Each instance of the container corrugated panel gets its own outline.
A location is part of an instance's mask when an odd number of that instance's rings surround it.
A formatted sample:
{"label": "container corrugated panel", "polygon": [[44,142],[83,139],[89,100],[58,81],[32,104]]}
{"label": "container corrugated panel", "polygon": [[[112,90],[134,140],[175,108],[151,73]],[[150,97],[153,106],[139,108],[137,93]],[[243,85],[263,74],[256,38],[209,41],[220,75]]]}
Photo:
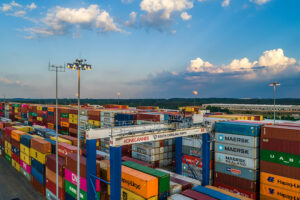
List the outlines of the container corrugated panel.
{"label": "container corrugated panel", "polygon": [[226,154],[218,153],[216,153],[215,156],[216,161],[219,162],[226,164],[232,165],[235,166],[242,167],[250,169],[257,169],[259,168],[259,164],[258,159],[245,158],[243,157]]}
{"label": "container corrugated panel", "polygon": [[169,200],[193,200],[193,199],[180,194],[175,194],[170,196],[166,199]]}
{"label": "container corrugated panel", "polygon": [[286,165],[282,165],[277,163],[269,162],[261,160],[260,163],[260,170],[261,172],[265,172],[277,175],[300,180],[300,168],[287,166]]}
{"label": "container corrugated panel", "polygon": [[250,192],[254,192],[258,191],[258,181],[252,181],[245,179],[244,179],[229,175],[217,172],[215,172],[215,177],[214,181],[217,182],[222,183],[226,185],[242,189]]}
{"label": "container corrugated panel", "polygon": [[293,192],[289,190],[281,189],[283,188],[274,187],[265,184],[261,184],[260,189],[260,193],[269,197],[277,199],[283,199],[296,200],[300,199],[300,193]]}
{"label": "container corrugated panel", "polygon": [[300,147],[300,142],[298,141],[293,141],[280,139],[268,138],[262,138],[261,141],[261,149],[276,151],[282,152],[289,153],[297,155],[300,155],[300,150],[299,145]]}
{"label": "container corrugated panel", "polygon": [[246,123],[227,121],[223,121],[225,122],[217,122],[215,128],[216,132],[222,133],[226,133],[242,135],[253,136],[259,136],[261,128],[260,130],[261,125],[257,124],[250,123]]}
{"label": "container corrugated panel", "polygon": [[274,151],[266,150],[261,149],[260,153],[261,159],[262,160],[266,161],[271,162],[277,163],[282,165],[286,165],[288,166],[300,168],[300,155],[296,155],[287,153]]}
{"label": "container corrugated panel", "polygon": [[279,176],[272,174],[264,172],[261,172],[260,175],[260,182],[266,184],[267,184],[274,187],[278,187],[284,189],[289,190],[300,193],[300,180],[293,179],[280,176]]}
{"label": "container corrugated panel", "polygon": [[[72,196],[73,198],[77,198],[77,187],[69,182],[67,181],[65,181],[65,188],[66,194],[68,194]],[[87,193],[80,189],[80,200],[87,200]],[[98,197],[100,198],[100,192],[97,192]]]}
{"label": "container corrugated panel", "polygon": [[253,148],[241,146],[234,146],[230,144],[220,143],[216,142],[215,145],[215,151],[218,152],[228,154],[245,157],[250,158],[258,158],[259,156],[259,148]]}
{"label": "container corrugated panel", "polygon": [[260,196],[259,194],[260,200],[279,200],[265,195],[260,194]]}
{"label": "container corrugated panel", "polygon": [[243,197],[252,199],[256,200],[258,197],[256,196],[258,196],[257,192],[253,192],[245,190],[235,187],[234,187],[215,181],[214,184],[214,186],[227,191],[230,192],[237,194]]}
{"label": "container corrugated panel", "polygon": [[193,190],[186,190],[181,193],[181,194],[188,197],[193,199],[196,200],[217,200],[217,199],[204,194],[202,194]]}
{"label": "container corrugated panel", "polygon": [[34,178],[42,185],[45,185],[45,178],[44,174],[39,173],[34,167],[31,167],[31,173]]}
{"label": "container corrugated panel", "polygon": [[241,178],[247,179],[251,181],[253,181],[257,180],[259,176],[259,172],[258,170],[254,170],[240,167],[234,166],[229,165],[217,162],[215,164],[215,171],[234,176]]}
{"label": "container corrugated panel", "polygon": [[209,196],[213,197],[217,199],[228,200],[239,200],[239,199],[225,194],[218,191],[212,190],[212,189],[200,186],[197,186],[192,189],[200,193],[205,194]]}
{"label": "container corrugated panel", "polygon": [[245,136],[241,135],[229,134],[220,133],[216,133],[215,138],[216,138],[216,142],[220,142],[230,144],[243,146],[252,147],[257,147],[260,145],[259,141],[259,137]]}
{"label": "container corrugated panel", "polygon": [[166,173],[150,168],[136,163],[130,161],[127,161],[122,163],[122,165],[124,165],[128,167],[132,168],[150,175],[158,178],[159,194],[166,192],[169,192],[170,188],[170,175]]}
{"label": "container corrugated panel", "polygon": [[264,138],[272,138],[286,140],[292,141],[296,141],[300,142],[300,127],[293,127],[275,126],[263,126],[262,128],[261,137]]}
{"label": "container corrugated panel", "polygon": [[45,165],[44,165],[33,158],[31,158],[31,167],[35,168],[39,173],[44,174],[45,174]]}
{"label": "container corrugated panel", "polygon": [[144,198],[130,191],[123,188],[121,188],[121,200],[156,200],[159,198],[156,196],[148,198]]}
{"label": "container corrugated panel", "polygon": [[217,191],[218,191],[227,195],[237,198],[241,200],[251,200],[250,198],[244,197],[235,193],[230,192],[226,190],[213,186],[208,185],[204,187]]}

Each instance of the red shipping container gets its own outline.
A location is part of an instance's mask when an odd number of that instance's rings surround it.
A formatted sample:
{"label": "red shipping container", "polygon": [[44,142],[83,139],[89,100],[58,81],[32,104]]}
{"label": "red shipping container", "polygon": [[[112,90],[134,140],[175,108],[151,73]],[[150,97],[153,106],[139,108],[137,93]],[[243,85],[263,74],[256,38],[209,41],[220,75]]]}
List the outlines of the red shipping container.
{"label": "red shipping container", "polygon": [[195,191],[190,189],[189,189],[187,190],[186,190],[180,193],[185,196],[186,196],[195,200],[218,200],[214,198],[209,196]]}
{"label": "red shipping container", "polygon": [[31,182],[34,188],[44,196],[45,196],[45,191],[46,193],[45,189],[45,186],[41,184],[32,176],[31,177]]}
{"label": "red shipping container", "polygon": [[[56,184],[51,181],[50,180],[46,178],[46,188],[51,191],[55,196],[56,194]],[[64,200],[65,198],[65,192],[64,188],[60,188],[59,186],[59,198],[60,200]]]}
{"label": "red shipping container", "polygon": [[264,161],[261,160],[260,163],[260,171],[276,175],[300,180],[300,168],[288,166],[287,165],[283,165],[276,163]]}
{"label": "red shipping container", "polygon": [[263,126],[261,129],[261,138],[269,138],[280,139],[285,140],[296,141],[300,142],[300,127],[295,127],[277,126]]}
{"label": "red shipping container", "polygon": [[263,149],[275,151],[288,153],[298,155],[300,155],[300,142],[298,141],[293,141],[280,139],[268,138],[264,137],[266,138],[262,138],[260,143],[261,145],[261,147],[259,148]]}
{"label": "red shipping container", "polygon": [[189,189],[192,189],[192,184],[188,182],[174,177],[170,176],[170,181],[174,182],[175,183],[180,184],[182,187],[182,191]]}
{"label": "red shipping container", "polygon": [[236,187],[229,186],[218,182],[216,181],[214,181],[214,186],[236,194],[240,195],[244,197],[250,198],[256,200],[258,195],[256,192],[250,192],[246,190],[240,189]]}
{"label": "red shipping container", "polygon": [[12,152],[11,155],[12,159],[16,161],[16,162],[20,164],[20,157],[16,155],[16,154]]}
{"label": "red shipping container", "polygon": [[[76,174],[77,174],[77,154],[71,154],[66,157],[66,168]],[[82,156],[80,158],[80,176],[84,178],[88,177],[86,175],[86,158]]]}
{"label": "red shipping container", "polygon": [[72,142],[72,145],[77,146],[78,139],[74,137],[65,135],[64,135],[60,136],[60,137],[68,140]]}
{"label": "red shipping container", "polygon": [[31,141],[31,148],[35,149],[36,150],[41,153],[45,154],[47,153],[51,153],[51,143],[45,140],[38,138],[32,138]]}
{"label": "red shipping container", "polygon": [[222,183],[225,185],[231,186],[235,188],[239,188],[250,192],[254,192],[259,191],[259,180],[257,181],[252,181],[234,176],[228,175],[223,173],[215,172],[214,181],[217,182]]}
{"label": "red shipping container", "polygon": [[[71,154],[75,154],[73,153],[77,154],[77,147],[64,143],[59,143],[58,146],[58,152],[59,156],[61,156],[65,158],[66,157],[70,155]],[[80,153],[81,155],[81,152]]]}
{"label": "red shipping container", "polygon": [[[46,167],[51,170],[51,171],[56,172],[56,155],[54,154],[50,155],[47,155],[46,158]],[[66,165],[66,161],[65,158],[58,156],[58,171],[60,176],[64,177],[64,174],[65,170],[64,170]]]}

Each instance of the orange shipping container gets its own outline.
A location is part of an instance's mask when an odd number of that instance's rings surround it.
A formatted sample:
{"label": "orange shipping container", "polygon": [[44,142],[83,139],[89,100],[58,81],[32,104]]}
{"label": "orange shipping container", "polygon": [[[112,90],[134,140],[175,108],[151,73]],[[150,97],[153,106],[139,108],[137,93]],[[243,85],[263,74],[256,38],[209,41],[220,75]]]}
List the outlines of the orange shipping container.
{"label": "orange shipping container", "polygon": [[[149,198],[158,195],[158,180],[157,178],[144,173],[127,167],[126,166],[122,166],[122,171],[121,186],[126,189],[135,193],[145,198]],[[110,181],[110,169],[109,164],[107,167],[108,181]]]}
{"label": "orange shipping container", "polygon": [[25,135],[26,133],[22,131],[17,130],[13,130],[11,133],[11,138],[19,142],[20,141],[20,137],[21,135]]}
{"label": "orange shipping container", "polygon": [[69,123],[67,122],[61,122],[61,126],[64,127],[69,127]]}
{"label": "orange shipping container", "polygon": [[268,185],[285,189],[299,193],[300,193],[300,180],[298,180],[281,176],[276,175],[268,173],[262,172],[260,174],[260,182]]}
{"label": "orange shipping container", "polygon": [[300,199],[300,193],[292,192],[293,191],[283,189],[276,187],[271,186],[266,184],[261,184],[260,189],[260,194],[276,199],[281,200],[288,200],[286,199],[296,200]]}

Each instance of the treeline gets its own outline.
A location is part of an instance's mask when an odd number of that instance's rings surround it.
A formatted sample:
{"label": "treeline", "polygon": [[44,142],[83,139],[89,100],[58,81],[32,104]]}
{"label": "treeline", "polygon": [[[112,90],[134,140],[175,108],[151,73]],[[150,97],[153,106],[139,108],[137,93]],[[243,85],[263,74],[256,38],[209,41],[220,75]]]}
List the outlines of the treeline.
{"label": "treeline", "polygon": [[[138,106],[159,106],[160,108],[177,109],[181,106],[189,106],[206,104],[211,103],[217,103],[240,104],[273,104],[273,99],[247,99],[225,98],[200,98],[196,99],[190,98],[174,98],[172,99],[119,99],[121,100],[115,99],[81,99],[81,104],[100,104],[98,105],[107,104],[117,104],[128,105],[133,107]],[[22,102],[32,103],[49,104],[55,104],[55,99],[27,99],[17,98],[15,99],[6,99],[7,101]],[[300,99],[288,98],[283,99],[277,99],[275,104],[286,105],[300,105]],[[77,99],[59,99],[59,105],[77,104]]]}

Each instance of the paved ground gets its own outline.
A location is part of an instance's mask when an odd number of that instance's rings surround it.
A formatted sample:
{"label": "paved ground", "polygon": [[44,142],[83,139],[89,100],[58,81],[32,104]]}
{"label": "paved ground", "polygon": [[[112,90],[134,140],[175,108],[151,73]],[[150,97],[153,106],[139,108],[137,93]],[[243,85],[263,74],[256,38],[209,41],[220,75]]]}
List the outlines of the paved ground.
{"label": "paved ground", "polygon": [[33,188],[31,184],[27,181],[23,175],[18,172],[1,156],[0,157],[0,200],[44,200],[45,198],[38,192]]}

